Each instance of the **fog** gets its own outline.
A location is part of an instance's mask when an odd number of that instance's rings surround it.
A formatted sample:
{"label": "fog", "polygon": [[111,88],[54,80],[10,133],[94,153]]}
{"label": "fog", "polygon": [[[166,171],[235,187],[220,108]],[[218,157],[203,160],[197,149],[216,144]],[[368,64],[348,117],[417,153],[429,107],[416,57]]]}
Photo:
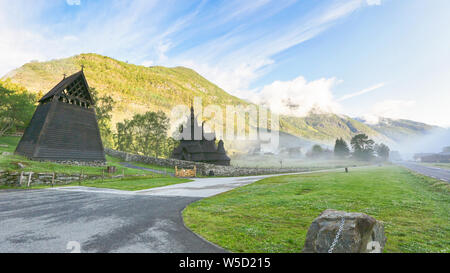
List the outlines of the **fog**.
{"label": "fog", "polygon": [[[325,149],[333,150],[332,145],[327,145],[324,143],[317,143],[287,134],[281,132],[280,137],[280,144],[277,151],[260,151],[259,155],[252,153],[256,147],[260,147],[258,142],[252,143],[244,141],[235,143],[229,147],[231,151],[239,150],[242,152],[236,154],[232,153],[231,156],[236,165],[270,167],[288,167],[305,166],[305,163],[312,164],[318,164],[338,160],[329,155],[327,159],[314,159],[306,157],[306,153],[311,149],[312,145],[319,144]],[[450,129],[439,128],[425,135],[407,138],[401,141],[395,142],[385,142],[389,146],[391,151],[398,151],[403,160],[412,160],[415,153],[441,153],[444,147],[450,146]],[[301,147],[301,153],[295,156],[287,154],[290,148],[296,147]]]}
{"label": "fog", "polygon": [[442,149],[447,146],[450,146],[450,129],[437,129],[424,136],[421,136],[402,141],[392,145],[390,150],[396,150],[400,152],[403,159],[406,160],[410,160],[417,153],[437,153],[442,152]]}

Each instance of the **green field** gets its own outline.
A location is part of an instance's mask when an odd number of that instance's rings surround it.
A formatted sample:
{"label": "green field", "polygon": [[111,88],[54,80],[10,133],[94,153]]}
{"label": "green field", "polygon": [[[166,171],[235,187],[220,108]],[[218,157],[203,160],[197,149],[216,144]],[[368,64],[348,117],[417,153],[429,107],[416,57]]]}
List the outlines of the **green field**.
{"label": "green field", "polygon": [[304,157],[302,158],[288,158],[278,155],[240,155],[232,158],[231,163],[234,166],[240,167],[259,168],[297,168],[302,169],[305,171],[312,171],[316,170],[329,169],[351,167],[363,166],[373,164],[369,162],[352,160],[340,159],[326,159],[316,160]]}
{"label": "green field", "polygon": [[[148,171],[129,168],[119,165],[122,160],[113,157],[107,156],[107,166],[116,166],[117,171],[114,175],[120,175],[124,174],[126,178],[111,178],[105,173],[105,180],[95,180],[81,181],[82,186],[133,191],[165,186],[173,184],[183,183],[191,181],[187,179],[174,178],[166,175],[153,173]],[[0,137],[0,170],[8,171],[41,172],[51,172],[71,174],[79,174],[81,173],[93,175],[102,175],[105,167],[72,166],[48,162],[43,162],[31,161],[24,157],[15,155],[2,155],[3,152],[13,153],[20,139],[19,137],[13,137],[8,136],[4,137]],[[133,165],[146,168],[165,171],[169,174],[175,171],[171,168],[163,167],[133,162],[129,162]],[[46,185],[32,185],[33,189],[51,187]],[[0,189],[19,189],[16,187],[12,187],[0,185]],[[79,186],[80,182],[76,182],[63,186]],[[25,164],[25,168],[20,169],[17,163]],[[2,145],[8,145],[4,148]]]}
{"label": "green field", "polygon": [[135,162],[128,162],[131,164],[135,166],[147,168],[150,168],[156,170],[163,171],[169,174],[169,173],[171,174],[175,173],[175,172],[174,168],[168,167],[159,166],[146,164],[145,163]]}
{"label": "green field", "polygon": [[[50,162],[42,162],[32,161],[22,156],[12,155],[2,155],[3,152],[13,153],[20,139],[19,137],[4,136],[6,137],[0,137],[0,170],[10,171],[39,172],[51,172],[71,174],[78,174],[82,172],[85,174],[98,175],[103,174],[104,167],[75,166],[59,164]],[[123,160],[114,157],[106,156],[108,166],[115,166],[117,170],[116,175],[153,175],[147,171],[124,167],[119,163]],[[140,163],[130,162],[131,164],[142,167],[159,170],[163,170],[170,174],[174,172],[173,168],[168,168]],[[17,163],[21,162],[26,168],[20,169]],[[165,175],[152,174],[155,176],[163,177]],[[2,145],[7,145],[7,147],[2,147]]]}
{"label": "green field", "polygon": [[341,172],[320,173],[268,178],[247,186],[235,189],[229,192],[193,203],[184,210],[183,215],[188,227],[208,240],[234,252],[301,252],[309,225],[323,210],[332,209],[366,213],[384,222],[387,240],[385,252],[450,252],[450,186],[446,183],[414,174],[400,167],[389,166],[354,169],[348,174]]}

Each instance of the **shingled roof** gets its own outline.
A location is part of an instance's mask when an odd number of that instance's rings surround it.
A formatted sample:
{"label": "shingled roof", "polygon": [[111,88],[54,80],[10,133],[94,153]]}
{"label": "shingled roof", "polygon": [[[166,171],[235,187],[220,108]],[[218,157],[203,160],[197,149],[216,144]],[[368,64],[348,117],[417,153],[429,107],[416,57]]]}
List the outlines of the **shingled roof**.
{"label": "shingled roof", "polygon": [[39,104],[14,153],[27,157],[32,160],[49,161],[76,161],[102,163],[106,161],[92,97],[89,93],[89,88],[82,70],[64,79],[39,100]]}
{"label": "shingled roof", "polygon": [[[193,107],[191,107],[191,113],[187,126],[190,122],[190,130],[184,134],[179,146],[174,149],[171,156],[172,158],[197,162],[202,162],[220,165],[230,165],[230,159],[225,152],[223,141],[219,141],[218,146],[215,144],[216,137],[214,133],[204,133],[204,123],[199,127],[194,111]],[[194,133],[196,130],[201,132],[201,139],[194,139]]]}
{"label": "shingled roof", "polygon": [[51,98],[55,96],[61,96],[62,92],[68,88],[72,84],[77,81],[80,81],[81,84],[85,94],[87,97],[86,99],[92,104],[94,103],[89,91],[89,86],[85,77],[83,70],[82,70],[78,72],[66,78],[65,78],[54,87],[38,101],[41,103],[44,102]]}

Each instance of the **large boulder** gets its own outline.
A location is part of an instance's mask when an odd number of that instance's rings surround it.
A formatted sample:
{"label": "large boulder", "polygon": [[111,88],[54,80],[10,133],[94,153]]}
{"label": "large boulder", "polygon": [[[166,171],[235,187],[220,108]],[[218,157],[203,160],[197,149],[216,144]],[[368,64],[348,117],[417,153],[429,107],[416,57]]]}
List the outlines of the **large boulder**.
{"label": "large boulder", "polygon": [[[349,213],[344,211],[340,211],[328,209],[321,213],[312,223],[307,233],[305,244],[303,251],[305,253],[371,253],[380,253],[383,251],[386,241],[383,224],[372,217],[362,213]],[[332,247],[333,241],[336,241],[333,249]],[[343,227],[337,236],[341,226]]]}

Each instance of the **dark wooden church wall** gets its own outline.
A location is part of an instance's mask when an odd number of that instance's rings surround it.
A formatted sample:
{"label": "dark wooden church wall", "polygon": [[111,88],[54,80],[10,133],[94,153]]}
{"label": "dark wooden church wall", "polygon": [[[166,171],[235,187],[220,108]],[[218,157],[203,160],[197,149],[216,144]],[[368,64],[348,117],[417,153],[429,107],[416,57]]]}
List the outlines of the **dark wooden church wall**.
{"label": "dark wooden church wall", "polygon": [[36,110],[33,116],[29,126],[25,131],[23,136],[18,145],[16,149],[16,153],[29,157],[33,156],[35,146],[40,132],[45,122],[48,113],[50,109],[51,104],[47,104],[39,105]]}
{"label": "dark wooden church wall", "polygon": [[34,156],[37,159],[43,159],[64,160],[68,158],[75,160],[86,161],[105,161],[102,143],[97,124],[95,113],[93,109],[89,109],[57,101],[54,101],[54,106],[47,121],[48,123],[44,129],[39,147]]}

